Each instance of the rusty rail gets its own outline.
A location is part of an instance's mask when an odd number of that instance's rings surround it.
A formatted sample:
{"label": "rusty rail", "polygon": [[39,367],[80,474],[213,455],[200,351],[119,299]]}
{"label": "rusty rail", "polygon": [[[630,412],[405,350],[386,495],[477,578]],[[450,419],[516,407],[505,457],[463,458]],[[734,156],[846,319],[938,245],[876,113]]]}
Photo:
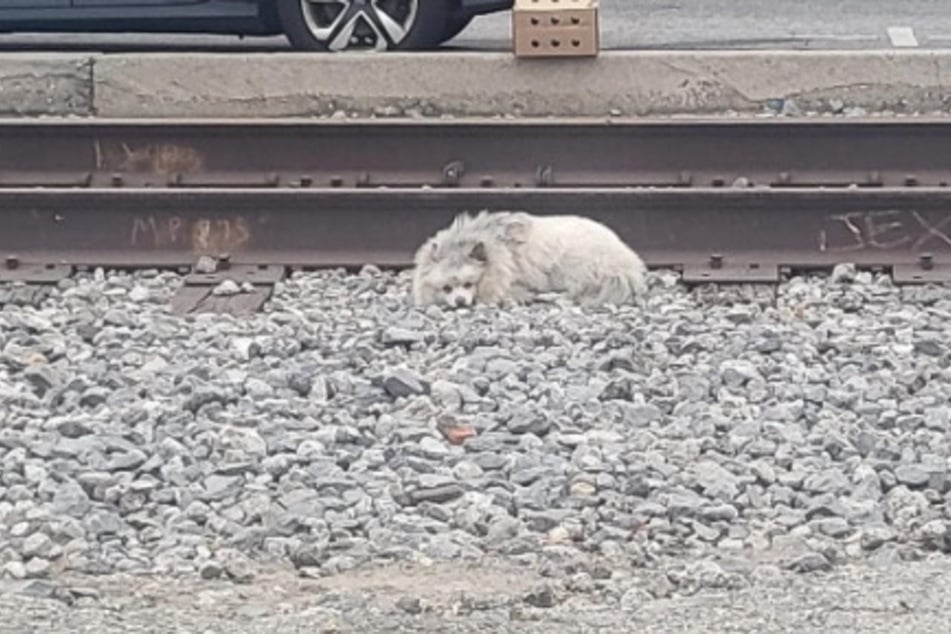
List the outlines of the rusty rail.
{"label": "rusty rail", "polygon": [[679,267],[688,281],[774,281],[783,269],[826,267],[845,260],[890,269],[899,282],[946,281],[951,275],[951,122],[940,120],[757,120],[565,121],[561,120],[419,121],[0,121],[0,280],[50,281],[78,266],[191,266],[199,256],[209,255],[251,277],[271,279],[273,269],[335,265],[406,265],[419,242],[461,210],[518,208],[537,213],[580,213],[606,221],[653,265]]}
{"label": "rusty rail", "polygon": [[0,120],[0,187],[129,187],[152,186],[201,187],[473,187],[719,187],[737,183],[777,187],[858,186],[946,186],[951,180],[951,145],[946,137],[951,126],[947,119],[855,119],[581,120],[296,120],[40,120]]}
{"label": "rusty rail", "polygon": [[882,188],[855,190],[643,189],[530,190],[509,188],[489,190],[260,190],[256,189],[160,190],[9,190],[0,192],[2,227],[0,248],[6,259],[0,278],[36,271],[36,265],[186,267],[200,255],[223,257],[234,264],[304,267],[408,264],[414,249],[432,232],[463,210],[520,208],[537,213],[581,213],[608,223],[652,265],[682,268],[687,280],[775,281],[781,268],[817,268],[848,260],[867,266],[898,267],[899,281],[939,280],[947,276],[951,255],[951,188]]}

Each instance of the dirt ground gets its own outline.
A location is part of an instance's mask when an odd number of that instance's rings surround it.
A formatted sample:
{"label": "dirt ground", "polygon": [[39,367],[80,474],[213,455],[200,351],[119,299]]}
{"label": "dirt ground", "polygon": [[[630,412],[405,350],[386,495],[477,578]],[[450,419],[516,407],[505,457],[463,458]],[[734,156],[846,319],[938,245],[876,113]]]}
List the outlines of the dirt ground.
{"label": "dirt ground", "polygon": [[951,559],[937,558],[924,562],[896,564],[885,571],[853,566],[829,573],[801,575],[779,571],[736,590],[701,590],[693,595],[655,599],[635,591],[620,599],[608,588],[573,591],[531,569],[504,562],[484,562],[477,565],[397,565],[315,579],[306,579],[289,570],[260,571],[250,583],[114,576],[104,577],[64,577],[54,582],[0,582],[0,632],[92,633],[167,632],[246,634],[272,632],[499,632],[503,633],[606,632],[744,632],[766,634],[777,632],[947,633],[951,605]]}

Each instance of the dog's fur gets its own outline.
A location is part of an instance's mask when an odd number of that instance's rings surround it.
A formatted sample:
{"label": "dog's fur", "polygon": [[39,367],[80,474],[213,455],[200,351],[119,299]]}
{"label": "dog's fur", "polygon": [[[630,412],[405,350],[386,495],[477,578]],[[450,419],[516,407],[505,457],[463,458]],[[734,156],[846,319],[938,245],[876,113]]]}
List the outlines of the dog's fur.
{"label": "dog's fur", "polygon": [[412,290],[415,305],[441,304],[451,307],[471,306],[475,303],[499,304],[508,302],[524,303],[541,294],[561,293],[579,304],[625,304],[646,291],[646,268],[641,258],[633,251],[609,228],[591,219],[573,215],[537,216],[522,212],[483,212],[473,217],[467,214],[458,215],[450,226],[438,232],[424,243],[415,254]]}

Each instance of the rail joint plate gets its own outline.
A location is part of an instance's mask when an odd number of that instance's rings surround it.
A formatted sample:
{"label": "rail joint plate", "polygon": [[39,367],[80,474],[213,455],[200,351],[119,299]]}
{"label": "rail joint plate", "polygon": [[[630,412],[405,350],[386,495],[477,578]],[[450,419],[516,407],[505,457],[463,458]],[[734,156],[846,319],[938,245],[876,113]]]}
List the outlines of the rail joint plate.
{"label": "rail joint plate", "polygon": [[6,263],[0,266],[0,282],[22,282],[28,284],[55,284],[71,275],[73,271],[72,266],[60,264],[31,262],[27,263],[19,262],[14,258],[7,258]]}
{"label": "rail joint plate", "polygon": [[914,264],[906,263],[897,263],[892,266],[892,279],[897,284],[907,284],[909,285],[935,283],[940,284],[951,283],[951,263],[934,263],[927,266],[922,266],[921,263]]}
{"label": "rail joint plate", "polygon": [[741,259],[728,259],[718,255],[713,255],[707,263],[688,263],[683,266],[682,279],[684,283],[692,284],[703,283],[778,283],[780,279],[780,264],[773,262],[746,262]]}

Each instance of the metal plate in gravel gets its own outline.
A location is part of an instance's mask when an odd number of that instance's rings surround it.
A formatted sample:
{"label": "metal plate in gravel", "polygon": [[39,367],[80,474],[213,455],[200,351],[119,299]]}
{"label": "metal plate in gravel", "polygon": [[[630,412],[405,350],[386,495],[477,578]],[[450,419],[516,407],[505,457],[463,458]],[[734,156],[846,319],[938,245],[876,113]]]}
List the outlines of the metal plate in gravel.
{"label": "metal plate in gravel", "polygon": [[269,286],[256,286],[250,291],[228,296],[217,296],[212,294],[213,287],[202,285],[200,286],[184,286],[175,294],[171,301],[171,307],[174,312],[179,314],[200,313],[224,313],[239,316],[252,314],[260,310],[271,295],[273,288]]}

